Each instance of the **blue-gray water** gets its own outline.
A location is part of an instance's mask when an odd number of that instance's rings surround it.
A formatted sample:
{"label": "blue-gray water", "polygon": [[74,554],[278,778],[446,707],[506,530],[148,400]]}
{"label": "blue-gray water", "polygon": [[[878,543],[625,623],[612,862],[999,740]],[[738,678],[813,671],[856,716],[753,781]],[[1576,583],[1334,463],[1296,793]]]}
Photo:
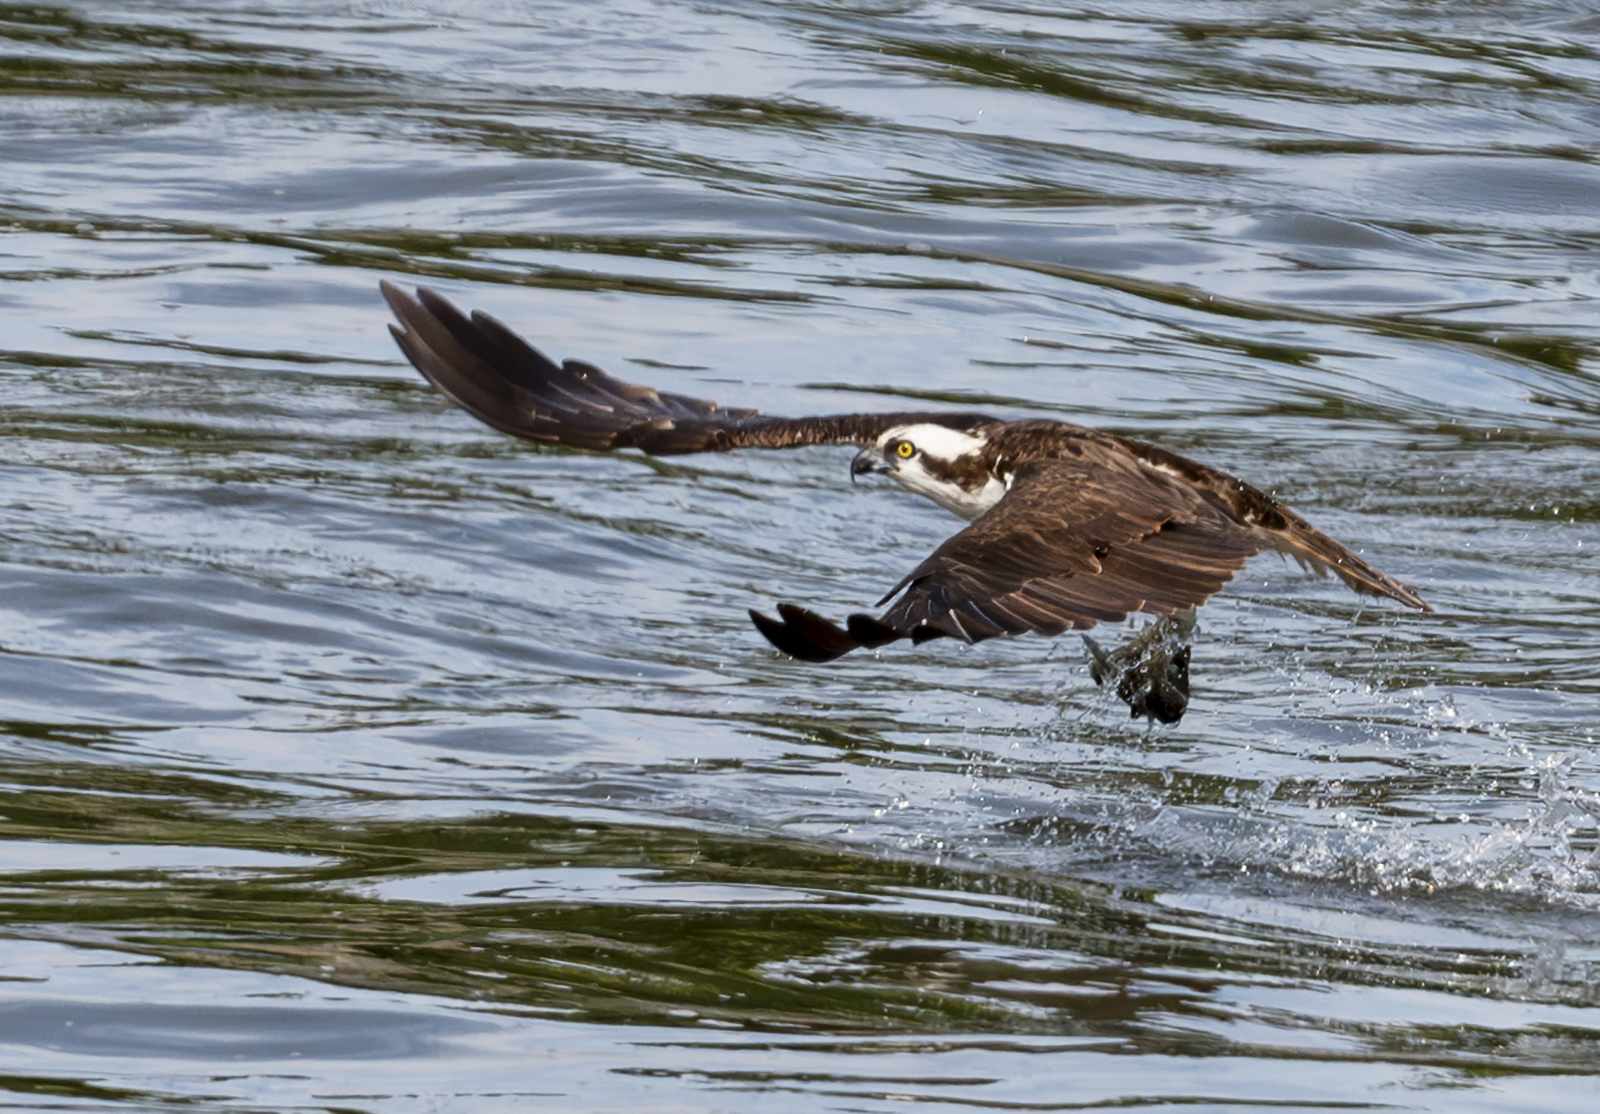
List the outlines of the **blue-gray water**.
{"label": "blue-gray water", "polygon": [[[0,4],[0,871],[0,1104],[8,1109],[257,1111],[1250,1109],[1569,1112],[1600,1095],[1600,767],[1594,747],[1600,692],[1600,19],[1589,4],[897,2],[334,3]],[[1263,557],[1202,612],[1191,712],[1179,727],[1148,730],[1092,687],[1076,638],[894,647],[815,668],[774,656],[743,613],[794,599],[836,616],[868,606],[958,524],[895,488],[848,484],[848,450],[656,461],[539,450],[494,435],[432,394],[393,349],[377,282],[425,283],[507,320],[549,351],[668,389],[782,413],[906,407],[908,399],[1066,418],[1157,441],[1268,488],[1431,600],[1420,617]]]}

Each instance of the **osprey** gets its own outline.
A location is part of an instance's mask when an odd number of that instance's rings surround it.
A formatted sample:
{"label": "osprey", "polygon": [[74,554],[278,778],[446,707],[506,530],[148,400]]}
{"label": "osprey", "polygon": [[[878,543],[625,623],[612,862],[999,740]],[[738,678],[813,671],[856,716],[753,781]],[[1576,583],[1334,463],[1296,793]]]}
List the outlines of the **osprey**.
{"label": "osprey", "polygon": [[856,649],[950,637],[971,642],[1029,631],[1051,636],[1144,612],[1160,617],[1184,615],[1222,588],[1250,556],[1271,548],[1336,575],[1356,591],[1390,598],[1423,612],[1431,609],[1418,595],[1259,490],[1224,473],[1150,444],[1050,419],[1004,421],[978,413],[904,412],[782,418],[625,383],[582,361],[552,362],[495,319],[478,311],[468,317],[440,295],[422,288],[415,297],[384,281],[382,290],[401,325],[390,328],[404,354],[438,390],[484,423],[517,438],[596,451],[632,448],[656,455],[831,444],[856,444],[851,478],[881,472],[969,521],[878,601],[898,600],[881,615],[851,614],[842,627],[801,606],[779,602],[776,619],[751,609],[751,620],[775,648],[801,661],[826,663]]}

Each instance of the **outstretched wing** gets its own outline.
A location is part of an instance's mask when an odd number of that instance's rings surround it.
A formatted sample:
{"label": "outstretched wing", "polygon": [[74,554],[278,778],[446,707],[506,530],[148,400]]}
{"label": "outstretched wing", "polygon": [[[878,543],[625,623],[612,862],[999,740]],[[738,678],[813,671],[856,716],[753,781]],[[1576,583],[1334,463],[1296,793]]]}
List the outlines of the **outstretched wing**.
{"label": "outstretched wing", "polygon": [[626,383],[587,363],[571,359],[557,365],[494,318],[477,311],[469,317],[436,292],[420,288],[414,297],[387,281],[380,287],[400,324],[390,329],[408,359],[437,389],[493,429],[531,441],[601,451],[633,447],[655,455],[719,451],[751,447],[779,448],[832,443],[870,444],[887,429],[924,420],[964,429],[993,421],[980,414],[918,413],[855,414],[802,418],[765,417],[750,409],[723,409],[713,402]]}
{"label": "outstretched wing", "polygon": [[1203,602],[1227,583],[1248,557],[1274,545],[1269,533],[1244,520],[1187,480],[1143,463],[1130,453],[1055,459],[1019,469],[1010,491],[989,511],[941,545],[880,602],[905,592],[883,616],[851,615],[844,629],[801,607],[780,604],[778,620],[752,612],[757,627],[778,649],[804,661],[828,661],[857,648],[879,646],[906,636],[917,642],[949,635],[969,642],[1028,631],[1051,635],[1124,619],[1133,611],[1165,616]]}
{"label": "outstretched wing", "polygon": [[[843,629],[805,609],[780,603],[776,620],[751,611],[756,626],[777,648],[801,660],[822,661],[908,637],[918,642],[948,636],[972,641],[1031,630],[1048,635],[1122,619],[1133,610],[1164,615],[1201,603],[1225,584],[1249,556],[1271,546],[1335,573],[1353,587],[1427,610],[1421,598],[1259,491],[1204,466],[1139,442],[1078,430],[1071,434],[1110,450],[1052,459],[1018,468],[1011,489],[992,509],[942,545],[883,600],[905,593],[881,618],[853,614]],[[383,291],[401,324],[390,328],[407,357],[436,388],[488,425],[526,440],[600,451],[632,447],[658,455],[838,443],[870,444],[894,427],[928,421],[964,431],[998,426],[984,414],[891,412],[782,419],[625,383],[581,361],[553,362],[485,313],[466,314],[425,288],[414,297],[385,281]]]}

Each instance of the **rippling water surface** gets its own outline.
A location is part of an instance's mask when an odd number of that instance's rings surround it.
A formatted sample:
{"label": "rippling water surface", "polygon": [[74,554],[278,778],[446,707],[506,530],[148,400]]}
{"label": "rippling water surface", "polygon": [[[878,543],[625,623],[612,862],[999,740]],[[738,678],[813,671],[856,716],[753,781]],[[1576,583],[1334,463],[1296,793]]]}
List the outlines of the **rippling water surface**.
{"label": "rippling water surface", "polygon": [[[8,1107],[62,1110],[814,1110],[1336,1107],[1444,1111],[1574,1111],[1592,1104],[1600,1071],[1600,701],[1600,21],[1587,4],[950,2],[213,3],[0,4],[0,650],[1,1087]],[[626,378],[783,414],[946,404],[1066,418],[1163,443],[1267,487],[1431,600],[1422,617],[1262,557],[1202,613],[1189,717],[1151,731],[1093,688],[1076,638],[894,647],[815,668],[773,655],[743,613],[788,598],[838,616],[869,604],[955,527],[929,505],[879,484],[850,487],[844,450],[653,461],[519,446],[447,406],[405,366],[386,333],[378,280],[427,284]]]}

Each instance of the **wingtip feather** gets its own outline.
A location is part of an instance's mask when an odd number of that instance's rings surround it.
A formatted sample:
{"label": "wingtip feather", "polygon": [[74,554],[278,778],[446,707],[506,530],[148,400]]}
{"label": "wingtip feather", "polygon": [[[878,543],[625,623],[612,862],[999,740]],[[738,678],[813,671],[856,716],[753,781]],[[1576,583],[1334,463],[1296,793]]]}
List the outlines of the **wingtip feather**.
{"label": "wingtip feather", "polygon": [[779,618],[775,620],[753,609],[749,611],[750,618],[760,633],[779,651],[797,660],[812,663],[823,663],[835,660],[859,646],[849,635],[822,617],[791,604],[779,603]]}

